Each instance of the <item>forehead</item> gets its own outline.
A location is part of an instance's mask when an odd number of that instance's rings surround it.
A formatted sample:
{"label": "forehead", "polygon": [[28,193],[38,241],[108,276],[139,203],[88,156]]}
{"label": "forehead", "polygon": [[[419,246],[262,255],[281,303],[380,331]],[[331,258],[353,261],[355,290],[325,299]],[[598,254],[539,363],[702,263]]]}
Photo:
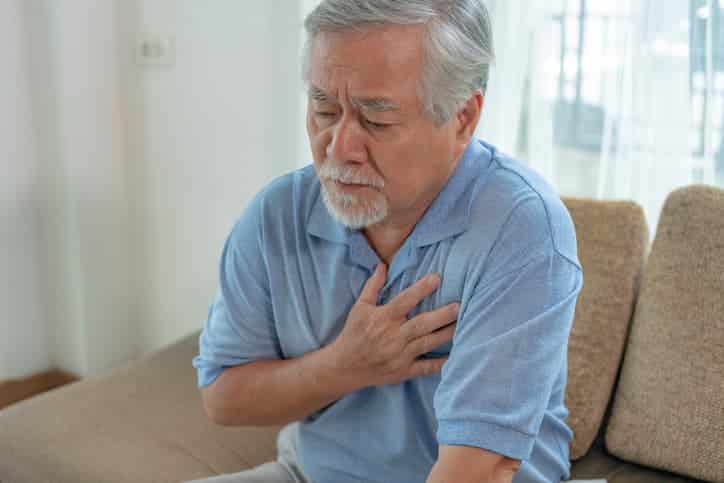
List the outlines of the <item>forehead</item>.
{"label": "forehead", "polygon": [[423,37],[423,26],[408,26],[391,25],[368,28],[362,31],[320,32],[314,40],[311,52],[309,74],[309,82],[333,97],[338,97],[340,89],[351,96],[391,98],[403,102],[418,98],[416,88],[422,69],[424,60]]}

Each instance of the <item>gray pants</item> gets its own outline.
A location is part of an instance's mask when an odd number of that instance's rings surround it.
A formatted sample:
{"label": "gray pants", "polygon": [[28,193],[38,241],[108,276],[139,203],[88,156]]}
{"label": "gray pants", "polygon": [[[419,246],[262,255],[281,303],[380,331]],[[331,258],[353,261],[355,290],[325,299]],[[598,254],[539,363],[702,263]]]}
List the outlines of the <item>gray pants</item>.
{"label": "gray pants", "polygon": [[277,438],[278,457],[276,461],[266,463],[251,469],[236,473],[221,475],[205,479],[190,481],[185,483],[313,483],[303,473],[297,462],[298,432],[299,423],[295,422],[283,427]]}

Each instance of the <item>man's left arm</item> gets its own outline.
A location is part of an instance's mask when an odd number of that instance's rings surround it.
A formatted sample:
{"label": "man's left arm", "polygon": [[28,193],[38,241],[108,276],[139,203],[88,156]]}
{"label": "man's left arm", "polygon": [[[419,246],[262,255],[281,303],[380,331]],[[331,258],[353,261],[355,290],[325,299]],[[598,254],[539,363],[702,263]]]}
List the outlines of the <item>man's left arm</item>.
{"label": "man's left arm", "polygon": [[520,461],[506,457],[490,451],[475,447],[451,445],[440,445],[438,459],[425,483],[511,483],[514,476],[520,465]]}
{"label": "man's left arm", "polygon": [[[428,478],[428,483],[507,481],[530,458],[552,396],[559,398],[564,383],[568,339],[574,314],[576,299],[582,284],[580,264],[560,251],[547,230],[546,216],[539,203],[527,203],[518,207],[483,265],[484,272],[470,276],[471,287],[463,298],[449,359],[445,363],[434,398],[439,449],[438,460]],[[565,250],[575,256],[574,245]],[[561,443],[546,442],[555,446]],[[560,458],[567,456],[561,451]]]}
{"label": "man's left arm", "polygon": [[529,458],[555,381],[565,360],[567,341],[581,279],[574,274],[579,270],[554,255],[537,255],[522,267],[498,278],[491,284],[477,293],[459,319],[449,359],[443,367],[442,378],[435,395],[439,451],[438,459],[426,483],[464,483],[471,482],[510,483],[521,462]]}

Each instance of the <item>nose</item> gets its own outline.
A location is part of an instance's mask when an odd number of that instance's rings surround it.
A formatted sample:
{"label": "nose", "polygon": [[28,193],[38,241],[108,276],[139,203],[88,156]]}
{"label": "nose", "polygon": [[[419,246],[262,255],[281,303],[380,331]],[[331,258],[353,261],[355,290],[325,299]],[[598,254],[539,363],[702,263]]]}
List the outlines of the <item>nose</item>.
{"label": "nose", "polygon": [[358,121],[351,116],[345,115],[339,121],[333,132],[331,140],[326,149],[327,157],[342,162],[352,162],[361,163],[365,161],[366,157],[366,151],[364,141],[364,133],[361,126]]}

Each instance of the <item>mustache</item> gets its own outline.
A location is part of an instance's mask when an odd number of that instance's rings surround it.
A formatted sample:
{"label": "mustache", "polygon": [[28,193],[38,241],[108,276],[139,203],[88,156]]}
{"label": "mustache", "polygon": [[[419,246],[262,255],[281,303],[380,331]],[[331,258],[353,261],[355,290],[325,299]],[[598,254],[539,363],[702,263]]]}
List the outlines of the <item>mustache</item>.
{"label": "mustache", "polygon": [[325,163],[318,171],[318,177],[321,179],[331,180],[347,184],[353,184],[366,185],[378,189],[384,189],[384,181],[379,176],[365,173],[358,169],[347,166],[342,166]]}

